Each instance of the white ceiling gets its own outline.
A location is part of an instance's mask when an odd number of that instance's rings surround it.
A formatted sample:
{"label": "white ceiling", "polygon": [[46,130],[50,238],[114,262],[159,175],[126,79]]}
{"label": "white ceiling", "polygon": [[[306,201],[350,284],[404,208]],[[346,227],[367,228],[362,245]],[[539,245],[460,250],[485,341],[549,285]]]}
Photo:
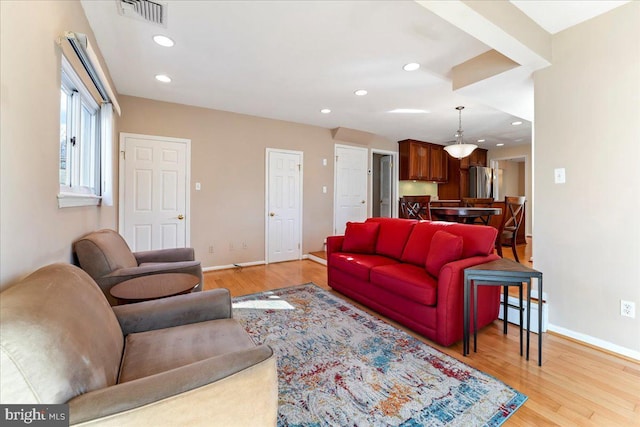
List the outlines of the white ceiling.
{"label": "white ceiling", "polygon": [[[466,142],[487,139],[480,146],[488,149],[499,143],[510,145],[531,142],[531,123],[525,120],[522,126],[511,126],[517,117],[453,92],[451,85],[451,67],[492,49],[413,1],[168,1],[168,22],[166,28],[118,14],[118,0],[82,0],[82,4],[119,94],[129,95],[307,124],[328,128],[344,127],[375,133],[393,141],[410,138],[440,143],[451,141],[458,125],[457,105],[465,105],[462,121]],[[570,19],[576,18],[576,3],[592,11],[590,16],[579,12],[582,21],[603,12],[601,2],[615,8],[622,2],[572,1],[565,2],[513,1],[515,5],[550,32],[556,32],[577,22],[562,17],[561,11],[571,10]],[[514,81],[500,83],[500,96],[523,100],[522,110],[532,111],[532,80],[528,74],[514,73]],[[177,42],[173,48],[162,48],[151,40],[157,34],[167,35]],[[399,108],[424,109],[428,114],[401,114],[388,112]],[[414,72],[402,71],[402,65],[417,61],[422,67]],[[167,85],[153,79],[156,74],[167,74],[174,80]],[[359,98],[353,91],[366,88],[368,95]],[[322,108],[332,109],[331,114],[320,114]],[[551,3],[554,13],[545,12]]]}
{"label": "white ceiling", "polygon": [[572,0],[511,0],[509,1],[521,10],[548,32],[554,34],[565,29],[578,24],[615,8],[629,2],[630,0],[619,1],[615,0],[590,0],[586,1]]}

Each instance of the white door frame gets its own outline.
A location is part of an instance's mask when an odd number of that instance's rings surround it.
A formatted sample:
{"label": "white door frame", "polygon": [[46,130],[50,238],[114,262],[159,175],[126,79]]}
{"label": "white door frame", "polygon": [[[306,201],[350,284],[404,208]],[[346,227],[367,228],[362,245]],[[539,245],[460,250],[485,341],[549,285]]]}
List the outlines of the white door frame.
{"label": "white door frame", "polygon": [[[399,160],[399,154],[397,151],[393,151],[371,148],[370,151],[369,165],[370,165],[369,171],[373,170],[374,154],[388,155],[392,156],[392,174],[391,178],[392,182],[391,207],[391,217],[398,218],[398,203],[397,196],[399,193],[399,176],[398,172]],[[373,200],[373,174],[371,171],[369,174],[368,186],[369,190],[369,200]],[[371,217],[373,213],[373,208],[372,204],[369,204],[368,209],[368,217]]]}
{"label": "white door frame", "polygon": [[125,171],[126,161],[125,157],[126,141],[127,137],[142,139],[150,139],[176,143],[181,143],[185,144],[185,201],[185,246],[190,248],[190,201],[191,181],[190,177],[191,163],[191,140],[189,139],[168,137],[129,133],[121,132],[119,139],[119,175],[118,232],[122,235],[124,227],[124,210],[125,188]]}
{"label": "white door frame", "polygon": [[[337,152],[339,148],[364,150],[368,152],[370,151],[368,147],[356,146],[352,145],[340,144],[334,144],[334,157],[333,161],[334,167],[334,185],[333,189],[334,194],[333,207],[333,217],[332,234],[334,234],[336,227],[336,221],[338,201],[337,180],[337,164],[336,160],[337,156]],[[370,194],[371,182],[370,171],[371,159],[370,156],[367,160],[367,165],[366,170],[368,171],[367,190],[365,190],[365,195],[368,199],[364,201],[367,205],[367,216],[371,214],[370,200],[371,200]]]}
{"label": "white door frame", "polygon": [[270,264],[269,255],[269,186],[270,184],[269,179],[270,171],[269,164],[270,154],[273,152],[278,152],[299,155],[300,159],[300,167],[299,204],[298,214],[299,218],[299,227],[298,231],[300,238],[300,244],[298,250],[298,260],[302,260],[303,236],[303,181],[304,173],[303,152],[299,151],[282,149],[266,148],[265,163],[265,192],[264,207],[265,229],[265,264]]}

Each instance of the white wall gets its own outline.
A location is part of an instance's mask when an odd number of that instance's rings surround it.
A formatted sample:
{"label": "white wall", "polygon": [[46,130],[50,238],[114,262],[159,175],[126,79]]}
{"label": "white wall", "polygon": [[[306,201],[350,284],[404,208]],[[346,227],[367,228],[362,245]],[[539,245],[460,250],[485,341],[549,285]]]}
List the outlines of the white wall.
{"label": "white wall", "polygon": [[83,234],[98,228],[115,226],[116,216],[115,207],[84,207],[57,209],[59,153],[60,78],[61,52],[55,40],[65,31],[73,31],[87,34],[91,43],[98,48],[79,1],[0,1],[0,67],[1,99],[0,134],[0,168],[2,175],[0,186],[0,288],[4,288],[41,266],[54,262],[71,262],[71,243]]}
{"label": "white wall", "polygon": [[[303,185],[303,254],[322,250],[325,238],[333,233],[333,214],[334,144],[352,144],[332,138],[331,130],[314,126],[127,96],[120,96],[119,100],[124,115],[119,123],[119,132],[124,132],[192,139],[191,180],[202,184],[202,191],[191,191],[191,242],[197,257],[205,268],[241,263],[259,262],[265,260],[265,148],[275,148],[300,151],[304,152]],[[397,143],[375,136],[366,147],[397,152]],[[247,249],[241,249],[241,242],[247,242]],[[322,186],[327,186],[327,193],[322,192]],[[323,159],[328,159],[327,166],[323,165]],[[215,253],[208,253],[211,245]]]}
{"label": "white wall", "polygon": [[[535,226],[533,254],[536,268],[544,273],[545,289],[548,293],[550,328],[640,359],[640,315],[633,319],[620,316],[620,299],[631,300],[640,308],[640,176],[640,2],[631,2],[606,14],[554,35],[553,40],[553,65],[535,73],[535,126],[534,130]],[[566,168],[566,184],[554,184],[554,168]]]}

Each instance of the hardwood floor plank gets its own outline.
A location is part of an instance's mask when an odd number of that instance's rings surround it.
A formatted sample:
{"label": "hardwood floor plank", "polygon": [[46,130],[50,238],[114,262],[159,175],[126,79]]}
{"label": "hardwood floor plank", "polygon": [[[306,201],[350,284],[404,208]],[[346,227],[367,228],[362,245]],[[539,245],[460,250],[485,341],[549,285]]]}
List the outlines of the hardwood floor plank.
{"label": "hardwood floor plank", "polygon": [[[502,321],[497,321],[478,332],[478,352],[462,357],[462,346],[460,342],[446,348],[432,342],[390,320],[386,321],[447,354],[469,365],[501,380],[528,396],[528,401],[504,424],[511,426],[579,425],[590,426],[640,426],[640,363],[610,354],[555,334],[543,334],[543,367],[537,367],[537,334],[532,334],[530,354],[531,358],[528,362],[519,355],[519,328],[509,324],[508,335],[502,335]],[[312,282],[324,289],[381,318],[381,316],[328,288],[325,266],[308,260],[208,272],[204,274],[204,289],[228,288],[233,297]]]}

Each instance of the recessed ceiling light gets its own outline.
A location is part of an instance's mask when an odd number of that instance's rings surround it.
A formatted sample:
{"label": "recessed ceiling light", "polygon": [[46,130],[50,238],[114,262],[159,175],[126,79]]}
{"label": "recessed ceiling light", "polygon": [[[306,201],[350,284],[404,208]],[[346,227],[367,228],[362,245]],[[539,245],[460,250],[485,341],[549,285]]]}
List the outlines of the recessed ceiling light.
{"label": "recessed ceiling light", "polygon": [[485,139],[478,139],[477,141],[478,143],[482,143],[486,141]]}
{"label": "recessed ceiling light", "polygon": [[325,109],[321,109],[320,112],[324,114],[328,114],[331,113],[331,110],[327,108],[323,108]]}
{"label": "recessed ceiling light", "polygon": [[162,35],[157,35],[153,36],[154,43],[155,42],[159,45],[165,47],[172,47],[176,44],[175,43],[172,39],[166,36]]}
{"label": "recessed ceiling light", "polygon": [[504,143],[498,143],[495,145],[499,147],[504,146]]}
{"label": "recessed ceiling light", "polygon": [[161,74],[155,76],[156,80],[157,80],[164,83],[170,83],[172,80],[169,76]]}
{"label": "recessed ceiling light", "polygon": [[430,111],[422,109],[401,108],[391,110],[387,112],[391,113],[395,113],[414,114],[425,114],[430,113]]}
{"label": "recessed ceiling light", "polygon": [[520,121],[515,121],[510,124],[516,126],[519,125],[520,125],[524,122]]}
{"label": "recessed ceiling light", "polygon": [[359,96],[363,96],[367,95],[368,92],[367,91],[363,89],[359,89],[354,92],[355,95]]}
{"label": "recessed ceiling light", "polygon": [[403,66],[403,70],[408,71],[414,71],[420,68],[420,64],[416,63],[409,63]]}

